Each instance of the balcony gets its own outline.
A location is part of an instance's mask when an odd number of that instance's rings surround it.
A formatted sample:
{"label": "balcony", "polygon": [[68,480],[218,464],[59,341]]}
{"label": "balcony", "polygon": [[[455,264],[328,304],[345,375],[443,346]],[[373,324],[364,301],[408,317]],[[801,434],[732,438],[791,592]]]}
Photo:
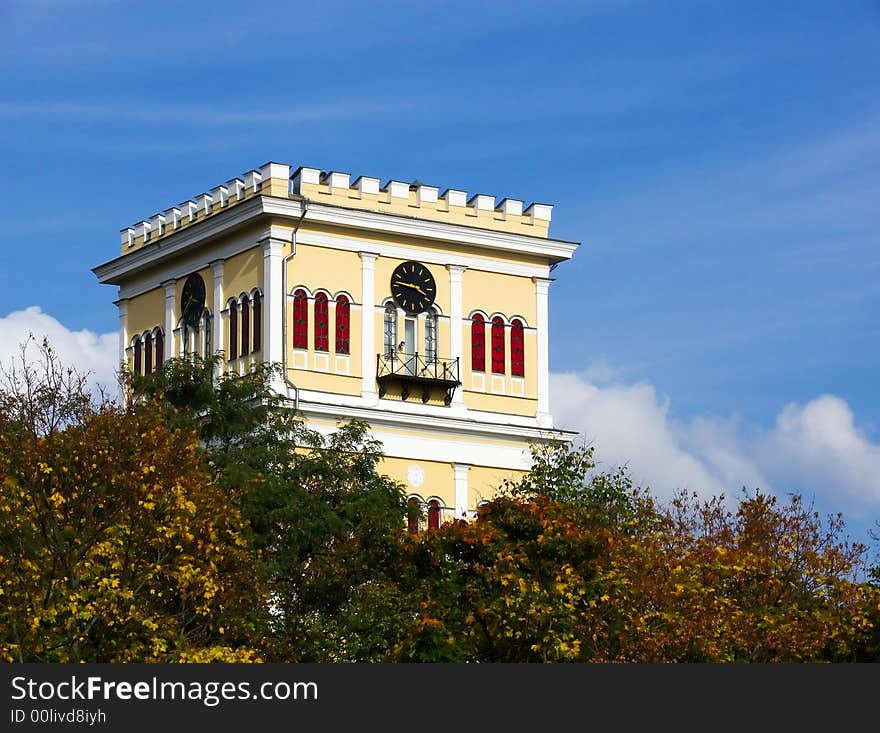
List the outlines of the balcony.
{"label": "balcony", "polygon": [[423,403],[427,403],[433,395],[441,398],[446,406],[450,405],[456,387],[461,385],[459,377],[459,359],[427,358],[421,354],[391,353],[377,355],[376,379],[380,398],[399,391],[401,400],[405,401],[414,393],[419,393]]}

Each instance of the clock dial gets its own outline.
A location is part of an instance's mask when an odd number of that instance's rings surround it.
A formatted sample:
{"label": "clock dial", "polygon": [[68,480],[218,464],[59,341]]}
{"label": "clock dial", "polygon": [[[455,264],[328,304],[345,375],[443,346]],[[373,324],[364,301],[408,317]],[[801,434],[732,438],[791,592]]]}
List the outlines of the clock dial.
{"label": "clock dial", "polygon": [[436,283],[430,271],[421,263],[414,261],[406,261],[397,266],[392,274],[390,286],[392,295],[397,305],[409,313],[420,313],[428,310],[434,302],[436,295]]}
{"label": "clock dial", "polygon": [[197,325],[204,311],[205,307],[206,290],[204,281],[198,273],[194,273],[189,275],[183,286],[181,296],[181,312],[184,322],[192,327]]}

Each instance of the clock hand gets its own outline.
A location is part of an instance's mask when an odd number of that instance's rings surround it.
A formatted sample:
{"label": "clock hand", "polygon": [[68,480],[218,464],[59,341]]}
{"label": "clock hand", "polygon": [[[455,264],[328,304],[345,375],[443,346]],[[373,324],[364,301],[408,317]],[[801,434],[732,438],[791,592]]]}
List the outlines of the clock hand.
{"label": "clock hand", "polygon": [[414,284],[403,282],[405,283],[399,283],[413,289],[417,291],[423,295],[426,295],[422,289],[418,286]]}

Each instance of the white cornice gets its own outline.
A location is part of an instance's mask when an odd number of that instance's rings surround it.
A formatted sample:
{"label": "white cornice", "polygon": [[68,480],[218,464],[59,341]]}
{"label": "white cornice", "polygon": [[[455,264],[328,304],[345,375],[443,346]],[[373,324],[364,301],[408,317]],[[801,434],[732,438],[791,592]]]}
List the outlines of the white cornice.
{"label": "white cornice", "polygon": [[539,428],[534,418],[479,412],[474,412],[472,418],[431,415],[419,413],[390,410],[388,402],[374,408],[326,402],[318,402],[307,398],[313,395],[305,390],[301,390],[299,408],[307,416],[320,416],[326,418],[358,419],[375,427],[395,428],[407,430],[420,429],[446,434],[457,438],[478,437],[502,440],[546,441],[556,439],[572,441],[578,433],[550,428]]}
{"label": "white cornice", "polygon": [[[307,218],[315,222],[351,228],[465,245],[497,252],[519,253],[546,259],[550,264],[569,259],[579,244],[575,243],[434,221],[307,202]],[[210,217],[94,268],[93,272],[103,284],[119,284],[161,261],[203,244],[266,215],[298,220],[303,214],[303,200],[264,196],[256,196]]]}
{"label": "white cornice", "polygon": [[[309,202],[307,208],[307,219],[328,224],[455,243],[499,251],[513,252],[546,258],[552,262],[557,262],[570,259],[579,243],[498,231],[438,221]],[[295,200],[264,197],[266,201],[266,212],[284,216],[299,216],[299,202]]]}

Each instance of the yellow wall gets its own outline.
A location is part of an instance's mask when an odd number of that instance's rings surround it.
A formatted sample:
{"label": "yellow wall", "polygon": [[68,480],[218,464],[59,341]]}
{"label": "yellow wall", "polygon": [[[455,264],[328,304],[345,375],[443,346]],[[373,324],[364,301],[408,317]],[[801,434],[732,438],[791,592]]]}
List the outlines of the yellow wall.
{"label": "yellow wall", "polygon": [[468,509],[474,509],[480,501],[492,499],[502,482],[505,478],[516,481],[524,475],[524,471],[507,470],[492,467],[472,466],[468,473]]}
{"label": "yellow wall", "polygon": [[516,315],[522,316],[526,321],[525,325],[534,327],[536,323],[536,287],[531,278],[495,273],[472,269],[467,269],[463,275],[463,316],[467,317],[475,310],[481,310],[490,317],[497,312],[505,314],[508,321]]}
{"label": "yellow wall", "polygon": [[[225,260],[223,272],[224,308],[228,299],[232,297],[236,297],[242,293],[248,293],[255,287],[263,288],[263,251],[261,246],[256,246]],[[208,303],[212,302],[212,291],[209,286],[208,293]],[[206,286],[210,280],[206,278]]]}
{"label": "yellow wall", "polygon": [[129,343],[124,344],[126,348],[130,345],[130,341],[136,334],[151,330],[157,326],[165,329],[164,304],[165,299],[164,288],[158,287],[128,300],[127,321],[127,329],[129,336]]}

